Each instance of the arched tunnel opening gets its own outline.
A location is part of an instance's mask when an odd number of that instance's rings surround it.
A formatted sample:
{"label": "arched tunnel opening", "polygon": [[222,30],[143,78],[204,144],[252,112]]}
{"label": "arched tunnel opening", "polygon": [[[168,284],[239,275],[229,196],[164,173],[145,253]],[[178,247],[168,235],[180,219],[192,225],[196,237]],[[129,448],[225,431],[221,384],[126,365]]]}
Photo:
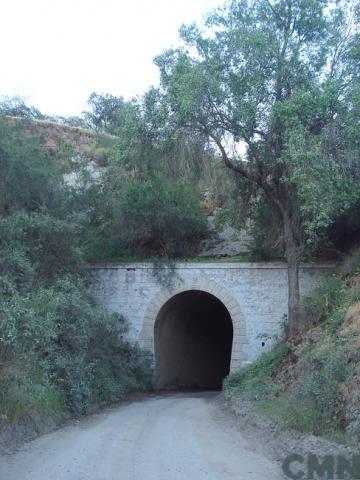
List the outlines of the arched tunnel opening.
{"label": "arched tunnel opening", "polygon": [[166,302],[158,314],[155,324],[155,385],[156,389],[181,390],[216,390],[221,389],[223,380],[229,373],[231,357],[233,334],[233,328],[231,316],[222,302],[214,296],[206,292],[195,290],[189,290],[176,295]]}

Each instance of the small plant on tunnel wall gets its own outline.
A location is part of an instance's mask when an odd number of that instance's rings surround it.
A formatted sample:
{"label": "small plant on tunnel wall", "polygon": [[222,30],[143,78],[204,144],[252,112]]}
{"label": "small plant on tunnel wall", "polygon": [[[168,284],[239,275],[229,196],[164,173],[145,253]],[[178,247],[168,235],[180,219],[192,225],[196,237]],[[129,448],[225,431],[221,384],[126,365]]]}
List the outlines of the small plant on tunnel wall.
{"label": "small plant on tunnel wall", "polygon": [[172,291],[174,287],[175,281],[182,281],[178,274],[177,274],[175,262],[170,260],[166,261],[161,259],[155,259],[153,262],[152,274],[156,280],[162,287],[168,289],[166,290]]}

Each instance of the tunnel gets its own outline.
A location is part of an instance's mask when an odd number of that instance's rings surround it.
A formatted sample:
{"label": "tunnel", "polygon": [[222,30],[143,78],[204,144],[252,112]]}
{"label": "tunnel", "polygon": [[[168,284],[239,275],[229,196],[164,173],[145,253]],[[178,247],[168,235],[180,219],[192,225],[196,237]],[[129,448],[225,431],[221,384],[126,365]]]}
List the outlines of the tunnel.
{"label": "tunnel", "polygon": [[222,382],[229,372],[230,366],[233,335],[233,329],[231,316],[222,302],[214,296],[206,292],[197,290],[190,290],[175,295],[163,305],[156,318],[154,335],[155,345],[155,388],[162,390],[221,390]]}

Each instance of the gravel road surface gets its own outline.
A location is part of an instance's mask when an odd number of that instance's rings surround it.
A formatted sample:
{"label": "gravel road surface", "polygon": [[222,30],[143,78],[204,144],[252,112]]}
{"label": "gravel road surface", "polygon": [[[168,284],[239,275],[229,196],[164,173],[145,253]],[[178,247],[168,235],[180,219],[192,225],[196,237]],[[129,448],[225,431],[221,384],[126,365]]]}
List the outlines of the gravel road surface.
{"label": "gravel road surface", "polygon": [[234,427],[230,416],[221,411],[217,402],[218,394],[209,393],[205,394],[174,394],[154,396],[106,410],[28,443],[14,454],[0,457],[0,480],[204,480],[273,480],[283,478],[278,465],[264,454],[262,447],[243,435]]}

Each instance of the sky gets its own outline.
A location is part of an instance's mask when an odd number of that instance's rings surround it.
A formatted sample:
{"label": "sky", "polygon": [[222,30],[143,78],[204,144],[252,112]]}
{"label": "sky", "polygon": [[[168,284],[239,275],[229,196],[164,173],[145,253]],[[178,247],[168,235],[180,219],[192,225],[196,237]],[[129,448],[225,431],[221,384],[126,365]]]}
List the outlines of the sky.
{"label": "sky", "polygon": [[127,99],[144,92],[152,85],[158,84],[158,71],[152,59],[163,50],[179,44],[178,30],[181,24],[201,20],[204,14],[224,2],[220,0],[0,0],[0,11],[2,22],[0,33],[1,57],[0,95],[20,95],[47,115],[79,115],[86,107],[86,101],[93,91],[123,96]]}

